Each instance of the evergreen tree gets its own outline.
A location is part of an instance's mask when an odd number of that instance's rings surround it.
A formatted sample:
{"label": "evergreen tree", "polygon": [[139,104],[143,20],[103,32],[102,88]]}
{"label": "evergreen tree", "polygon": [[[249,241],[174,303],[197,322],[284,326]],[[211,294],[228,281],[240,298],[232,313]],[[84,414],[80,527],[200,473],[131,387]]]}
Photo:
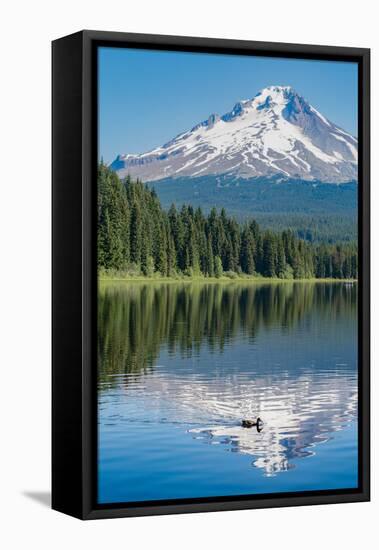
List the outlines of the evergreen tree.
{"label": "evergreen tree", "polygon": [[207,244],[206,261],[204,273],[210,277],[213,277],[215,273],[214,268],[214,258],[212,249],[212,245],[210,236],[208,236],[207,240]]}
{"label": "evergreen tree", "polygon": [[249,225],[243,228],[241,239],[240,265],[243,272],[249,274],[253,274],[255,270],[255,264],[254,260],[255,246],[253,232]]}
{"label": "evergreen tree", "polygon": [[357,243],[313,244],[314,233],[304,232],[303,238],[298,238],[290,229],[277,234],[271,231],[262,232],[255,219],[241,225],[233,218],[229,217],[223,208],[219,214],[214,207],[206,218],[200,208],[195,209],[189,205],[183,205],[179,212],[173,204],[167,213],[163,210],[155,190],[138,180],[134,181],[128,176],[122,182],[115,173],[100,162],[98,170],[98,210],[97,257],[99,269],[120,271],[131,269],[142,272],[145,276],[151,276],[158,270],[163,277],[180,273],[220,277],[224,270],[251,275],[257,273],[267,277],[296,278],[324,277],[345,278],[356,278],[358,273]]}
{"label": "evergreen tree", "polygon": [[164,222],[165,221],[161,220],[158,230],[157,240],[157,244],[156,251],[157,249],[156,266],[157,271],[163,276],[166,276],[168,273],[167,250],[168,246],[167,236],[165,228]]}
{"label": "evergreen tree", "polygon": [[277,246],[277,269],[276,267],[278,277],[281,278],[286,278],[287,274],[287,267],[285,254],[284,245],[282,239],[279,238]]}
{"label": "evergreen tree", "polygon": [[110,171],[101,163],[98,172],[98,260],[99,266],[110,269],[122,269],[125,263],[128,259],[129,251],[128,237],[129,212],[126,200],[124,189],[116,174]]}
{"label": "evergreen tree", "polygon": [[263,274],[267,277],[276,277],[276,253],[275,240],[273,234],[269,232],[267,232],[264,237],[263,242]]}
{"label": "evergreen tree", "polygon": [[215,277],[220,278],[222,275],[223,274],[222,263],[220,256],[216,256],[214,262],[214,271]]}
{"label": "evergreen tree", "polygon": [[141,211],[138,203],[133,203],[131,211],[130,238],[130,255],[131,261],[140,266],[141,259],[142,249],[142,226]]}

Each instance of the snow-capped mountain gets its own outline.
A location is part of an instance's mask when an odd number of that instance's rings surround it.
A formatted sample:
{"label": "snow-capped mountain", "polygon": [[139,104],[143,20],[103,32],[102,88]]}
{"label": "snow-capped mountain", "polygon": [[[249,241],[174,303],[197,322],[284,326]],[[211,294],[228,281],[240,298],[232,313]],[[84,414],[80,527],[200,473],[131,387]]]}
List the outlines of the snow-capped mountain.
{"label": "snow-capped mountain", "polygon": [[123,177],[128,174],[146,181],[151,181],[174,177],[190,177],[227,174],[242,178],[253,178],[279,175],[283,177],[341,183],[357,179],[357,139],[328,120],[290,86],[268,86],[251,99],[238,102],[230,112],[221,116],[213,114],[189,130],[180,134],[162,146],[142,154],[127,154],[117,156],[110,167]]}

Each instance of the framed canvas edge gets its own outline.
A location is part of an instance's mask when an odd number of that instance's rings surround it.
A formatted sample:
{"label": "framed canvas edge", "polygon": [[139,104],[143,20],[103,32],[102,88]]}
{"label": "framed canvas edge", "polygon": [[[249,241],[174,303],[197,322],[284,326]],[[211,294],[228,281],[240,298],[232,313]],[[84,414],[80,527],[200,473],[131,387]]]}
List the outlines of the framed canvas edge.
{"label": "framed canvas edge", "polygon": [[[82,271],[81,275],[82,293],[82,401],[81,405],[82,451],[80,459],[82,478],[80,513],[71,514],[82,519],[92,519],[218,511],[370,501],[370,268],[370,50],[363,48],[309,45],[217,39],[93,31],[81,31],[83,72],[82,81],[82,228]],[[209,499],[205,502],[197,502],[143,503],[137,505],[101,506],[96,505],[96,485],[97,469],[94,460],[96,449],[96,424],[94,420],[96,405],[94,398],[96,385],[96,373],[93,362],[95,337],[94,324],[97,284],[93,276],[95,266],[94,241],[96,230],[95,216],[97,197],[93,190],[97,136],[95,127],[97,104],[94,75],[95,62],[94,50],[101,43],[152,48],[162,48],[215,51],[228,50],[231,55],[242,51],[248,55],[259,51],[264,55],[319,57],[333,59],[355,59],[360,66],[359,91],[360,124],[359,135],[360,174],[359,213],[359,255],[360,259],[359,284],[360,329],[359,336],[361,354],[360,359],[360,454],[361,490],[329,491],[327,495],[317,491],[312,494],[268,495],[249,498],[237,496],[233,499]]]}

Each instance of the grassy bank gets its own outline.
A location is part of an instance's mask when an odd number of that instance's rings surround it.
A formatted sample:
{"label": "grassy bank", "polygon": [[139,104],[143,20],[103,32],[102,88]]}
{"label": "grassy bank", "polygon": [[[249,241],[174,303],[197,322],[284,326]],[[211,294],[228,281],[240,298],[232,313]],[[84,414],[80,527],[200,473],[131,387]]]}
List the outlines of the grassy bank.
{"label": "grassy bank", "polygon": [[109,275],[102,273],[99,277],[100,283],[122,282],[160,283],[185,283],[189,284],[198,283],[206,284],[215,283],[238,283],[261,284],[277,284],[300,283],[334,283],[338,282],[351,283],[358,281],[355,279],[320,278],[288,279],[263,277],[259,276],[237,275],[232,277],[224,275],[218,278],[214,277],[196,276],[167,277],[155,276],[151,277],[134,275],[119,275],[115,274]]}

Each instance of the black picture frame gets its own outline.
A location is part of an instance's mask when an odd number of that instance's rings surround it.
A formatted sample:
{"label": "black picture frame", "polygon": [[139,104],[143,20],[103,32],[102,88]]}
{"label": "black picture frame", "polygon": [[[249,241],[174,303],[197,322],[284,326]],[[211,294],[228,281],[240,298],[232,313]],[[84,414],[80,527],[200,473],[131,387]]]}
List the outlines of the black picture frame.
{"label": "black picture frame", "polygon": [[[273,507],[368,501],[370,497],[370,49],[185,37],[106,32],[85,30],[52,42],[52,71],[53,121],[52,125],[53,235],[52,348],[52,508],[81,519],[89,519]],[[96,462],[97,440],[96,417],[96,307],[97,301],[96,236],[97,107],[97,47],[110,46],[151,49],[358,62],[359,74],[359,166],[358,170],[359,186],[358,210],[359,242],[358,318],[359,364],[358,388],[359,462],[359,488],[351,490],[318,491],[249,496],[187,499],[110,505],[96,505]]]}

